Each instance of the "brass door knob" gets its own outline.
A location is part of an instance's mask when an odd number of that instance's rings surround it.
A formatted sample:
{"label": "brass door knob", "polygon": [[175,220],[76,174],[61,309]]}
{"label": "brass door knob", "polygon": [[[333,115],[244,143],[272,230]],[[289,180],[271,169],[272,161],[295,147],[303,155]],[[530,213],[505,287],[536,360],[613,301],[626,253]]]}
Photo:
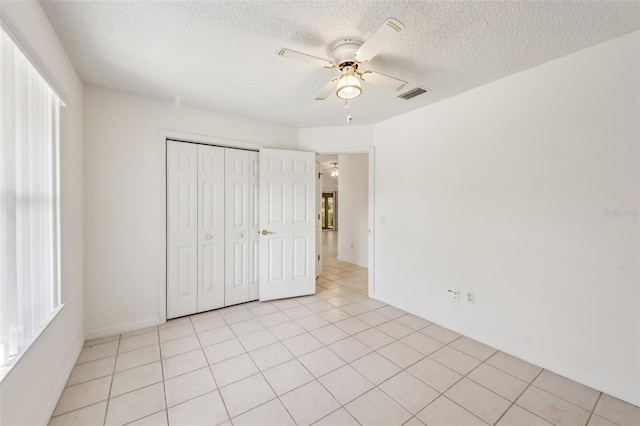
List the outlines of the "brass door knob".
{"label": "brass door knob", "polygon": [[265,236],[270,234],[274,234],[275,233],[267,230],[262,230],[262,235],[266,235]]}

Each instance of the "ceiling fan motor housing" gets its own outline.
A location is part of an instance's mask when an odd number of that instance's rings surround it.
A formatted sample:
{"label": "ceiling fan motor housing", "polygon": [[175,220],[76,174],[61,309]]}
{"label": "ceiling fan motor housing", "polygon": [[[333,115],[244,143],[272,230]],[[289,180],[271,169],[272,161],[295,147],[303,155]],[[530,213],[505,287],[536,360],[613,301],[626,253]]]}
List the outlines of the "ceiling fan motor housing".
{"label": "ceiling fan motor housing", "polygon": [[347,38],[342,38],[332,44],[330,48],[330,54],[335,64],[337,64],[341,70],[345,66],[352,66],[355,64],[354,57],[355,52],[358,50],[363,43],[358,40]]}

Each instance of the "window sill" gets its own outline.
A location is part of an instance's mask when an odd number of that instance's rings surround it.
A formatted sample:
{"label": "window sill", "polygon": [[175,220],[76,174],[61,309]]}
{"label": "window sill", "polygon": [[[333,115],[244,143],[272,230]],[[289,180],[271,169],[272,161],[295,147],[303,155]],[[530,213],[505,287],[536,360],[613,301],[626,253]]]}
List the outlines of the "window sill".
{"label": "window sill", "polygon": [[19,354],[15,356],[6,364],[0,367],[0,385],[9,374],[10,374],[13,369],[20,361],[23,357],[51,324],[64,308],[66,305],[62,302],[52,313],[49,319],[45,325],[39,330],[35,336],[23,349]]}

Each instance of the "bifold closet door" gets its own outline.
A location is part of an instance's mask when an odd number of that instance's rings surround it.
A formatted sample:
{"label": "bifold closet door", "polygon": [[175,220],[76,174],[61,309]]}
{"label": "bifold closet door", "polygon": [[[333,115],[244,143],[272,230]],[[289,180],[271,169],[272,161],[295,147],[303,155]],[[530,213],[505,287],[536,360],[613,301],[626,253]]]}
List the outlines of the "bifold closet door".
{"label": "bifold closet door", "polygon": [[249,300],[258,300],[259,298],[259,205],[259,152],[249,152],[250,170],[249,180],[250,192],[250,235],[249,239],[250,249],[250,257],[249,266],[250,264],[249,277],[250,282],[249,291]]}
{"label": "bifold closet door", "polygon": [[197,312],[198,264],[198,198],[197,192],[198,180],[197,166],[198,160],[198,150],[196,145],[191,144],[168,141],[167,146],[167,318],[173,318]]}
{"label": "bifold closet door", "polygon": [[250,273],[250,226],[250,188],[249,184],[250,168],[250,155],[248,151],[233,149],[225,149],[225,176],[226,180],[225,189],[225,221],[226,225],[225,252],[225,306],[249,301]]}
{"label": "bifold closet door", "polygon": [[198,283],[197,313],[217,308],[223,307],[225,303],[224,273],[225,239],[225,206],[225,148],[197,144],[198,156]]}

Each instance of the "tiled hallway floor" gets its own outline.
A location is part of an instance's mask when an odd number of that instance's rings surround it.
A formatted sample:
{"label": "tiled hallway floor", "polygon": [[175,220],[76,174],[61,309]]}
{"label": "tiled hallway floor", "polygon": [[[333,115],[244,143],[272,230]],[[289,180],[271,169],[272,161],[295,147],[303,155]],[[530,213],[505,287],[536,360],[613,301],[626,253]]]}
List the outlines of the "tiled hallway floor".
{"label": "tiled hallway floor", "polygon": [[317,295],[265,303],[254,302],[170,321],[164,325],[86,343],[51,420],[51,425],[142,425],[310,425],[496,425],[639,425],[640,409],[506,354],[366,296],[367,269],[327,258],[322,276],[317,281]]}

